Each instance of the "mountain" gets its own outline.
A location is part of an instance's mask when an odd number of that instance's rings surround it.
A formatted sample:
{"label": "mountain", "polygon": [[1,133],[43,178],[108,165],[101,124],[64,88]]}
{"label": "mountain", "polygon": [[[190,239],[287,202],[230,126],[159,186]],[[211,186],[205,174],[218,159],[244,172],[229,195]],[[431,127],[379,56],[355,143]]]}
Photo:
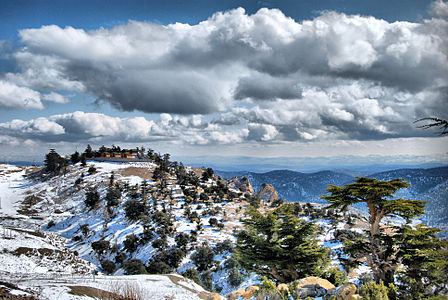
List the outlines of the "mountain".
{"label": "mountain", "polygon": [[[247,172],[243,171],[235,172],[216,171],[217,174],[227,179],[234,177],[248,177],[255,191],[258,191],[263,183],[272,184],[277,191],[280,197],[292,202],[306,202],[327,203],[319,197],[326,193],[326,189],[328,184],[340,186],[352,182],[356,178],[353,173],[341,171],[337,172],[333,171],[324,171],[312,173],[303,173],[287,170],[277,170],[264,173]],[[391,180],[397,178],[403,178],[410,183],[410,187],[397,192],[396,196],[402,198],[428,201],[426,208],[426,214],[421,218],[425,223],[445,230],[444,236],[448,227],[448,167],[404,169],[400,169],[370,174],[363,172],[362,176],[373,178],[380,180]]]}
{"label": "mountain", "polygon": [[233,177],[247,177],[256,191],[260,189],[263,183],[272,184],[278,193],[279,197],[292,202],[324,202],[320,199],[320,195],[324,194],[328,184],[339,185],[347,184],[353,180],[353,176],[341,173],[330,171],[322,171],[314,173],[304,173],[287,170],[277,170],[264,173],[246,172],[230,172],[216,171],[217,174],[224,178],[229,179]]}

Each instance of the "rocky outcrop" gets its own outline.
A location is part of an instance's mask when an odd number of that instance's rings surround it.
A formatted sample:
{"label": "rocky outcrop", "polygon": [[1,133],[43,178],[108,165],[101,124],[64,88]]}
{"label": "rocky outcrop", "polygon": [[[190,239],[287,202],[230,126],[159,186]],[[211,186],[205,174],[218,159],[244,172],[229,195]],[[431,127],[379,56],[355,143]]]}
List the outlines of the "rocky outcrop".
{"label": "rocky outcrop", "polygon": [[351,300],[356,291],[356,286],[353,284],[347,284],[338,288],[336,294],[336,300]]}
{"label": "rocky outcrop", "polygon": [[231,300],[235,300],[240,298],[241,296],[243,300],[251,299],[259,289],[259,287],[257,286],[251,286],[244,289],[240,289],[229,294],[228,299]]}
{"label": "rocky outcrop", "polygon": [[239,178],[235,177],[231,179],[235,187],[239,189],[240,191],[244,193],[248,193],[253,194],[254,192],[254,190],[248,178],[247,177]]}
{"label": "rocky outcrop", "polygon": [[256,195],[259,199],[268,203],[270,203],[278,199],[278,194],[274,187],[270,184],[263,183],[265,184],[262,184],[261,188],[256,194]]}
{"label": "rocky outcrop", "polygon": [[327,280],[317,277],[311,276],[302,279],[297,282],[295,286],[295,290],[297,294],[300,298],[313,297],[321,297],[326,295],[330,290],[334,291],[335,287],[332,283]]}

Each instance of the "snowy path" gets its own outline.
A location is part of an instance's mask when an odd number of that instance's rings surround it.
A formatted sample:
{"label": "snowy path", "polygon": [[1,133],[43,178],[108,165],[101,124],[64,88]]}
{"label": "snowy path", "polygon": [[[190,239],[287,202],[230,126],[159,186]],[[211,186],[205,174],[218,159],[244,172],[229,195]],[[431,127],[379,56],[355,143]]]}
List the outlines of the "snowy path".
{"label": "snowy path", "polygon": [[5,165],[1,164],[0,167],[0,216],[3,215],[13,216],[17,214],[17,210],[18,202],[22,199],[22,195],[23,189],[20,188],[26,183],[23,177],[25,171],[17,167],[9,165]]}

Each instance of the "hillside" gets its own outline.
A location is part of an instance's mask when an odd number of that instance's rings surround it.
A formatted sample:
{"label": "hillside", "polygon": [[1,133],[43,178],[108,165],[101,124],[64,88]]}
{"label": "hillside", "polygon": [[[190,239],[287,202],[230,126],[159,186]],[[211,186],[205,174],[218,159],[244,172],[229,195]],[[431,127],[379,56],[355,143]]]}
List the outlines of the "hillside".
{"label": "hillside", "polygon": [[[8,278],[9,283],[17,285],[17,291],[23,290],[34,295],[41,295],[27,286],[19,285],[23,276],[20,256],[13,256],[20,249],[29,249],[23,253],[38,266],[27,277],[38,279],[33,284],[38,285],[41,291],[46,291],[46,287],[55,285],[55,278],[81,277],[90,278],[92,270],[98,270],[100,281],[122,280],[122,276],[149,272],[183,274],[204,286],[198,294],[205,293],[204,288],[226,295],[235,290],[247,287],[260,282],[261,278],[238,267],[233,258],[232,250],[235,241],[234,230],[242,227],[241,219],[253,197],[237,188],[234,182],[220,179],[211,169],[186,167],[175,162],[164,163],[162,159],[155,162],[120,163],[88,161],[85,166],[79,163],[67,167],[65,173],[53,176],[36,167],[17,167],[3,164],[0,169],[0,188],[2,192],[1,225],[16,233],[25,229],[43,234],[39,243],[31,246],[21,243],[25,238],[18,238],[15,249],[4,247],[3,261],[13,261],[18,267],[4,269],[2,277]],[[321,244],[331,247],[340,247],[340,243],[332,241],[336,228],[344,228],[344,222],[317,221],[322,233],[318,238]],[[47,253],[63,253],[72,256],[63,258],[69,265],[59,264],[57,260],[48,265],[36,263]],[[59,240],[58,248],[54,249],[47,245],[53,236]],[[355,280],[360,273],[368,270],[364,267],[352,274],[351,280]],[[307,212],[317,217],[319,210],[307,208]],[[75,258],[84,269],[69,264]],[[269,203],[260,202],[261,210],[269,209]],[[39,270],[48,274],[47,281],[43,280]],[[332,265],[339,265],[337,257],[333,255]],[[104,284],[88,285],[103,290]],[[66,279],[72,285],[80,282]],[[166,173],[160,172],[165,167]],[[174,299],[184,299],[180,296]]]}

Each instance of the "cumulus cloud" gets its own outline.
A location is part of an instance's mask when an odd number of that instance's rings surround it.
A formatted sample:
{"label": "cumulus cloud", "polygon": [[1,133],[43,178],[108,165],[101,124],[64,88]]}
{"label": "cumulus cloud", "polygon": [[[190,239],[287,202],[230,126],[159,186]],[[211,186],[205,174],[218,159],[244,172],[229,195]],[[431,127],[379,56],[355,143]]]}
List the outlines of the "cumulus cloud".
{"label": "cumulus cloud", "polygon": [[34,108],[38,109],[42,109],[43,107],[39,93],[33,90],[26,87],[21,87],[7,81],[0,80],[0,107],[4,109],[30,109]]}
{"label": "cumulus cloud", "polygon": [[[365,140],[417,136],[425,134],[413,127],[412,120],[433,115],[448,119],[446,100],[448,93],[448,61],[447,57],[448,37],[447,2],[437,0],[431,6],[432,18],[417,23],[405,22],[389,22],[372,17],[326,12],[313,19],[299,22],[284,15],[280,10],[264,8],[250,16],[241,8],[218,13],[195,25],[177,23],[165,25],[134,21],[112,28],[87,31],[79,28],[51,26],[21,30],[19,34],[24,47],[14,54],[20,72],[4,74],[4,81],[0,81],[0,105],[5,108],[42,108],[42,100],[63,103],[68,99],[49,91],[73,91],[94,95],[98,103],[107,102],[119,110],[163,113],[159,120],[113,118],[98,114],[75,113],[53,116],[47,119],[63,127],[65,138],[76,140],[84,138],[122,138],[126,140],[148,140],[153,139],[180,140],[192,143],[235,143],[247,140],[266,142],[339,138]],[[204,122],[198,114],[215,114],[214,122]],[[15,91],[15,97],[1,91],[8,88]]]}
{"label": "cumulus cloud", "polygon": [[248,133],[246,129],[240,129],[223,131],[219,125],[215,124],[203,123],[198,116],[186,117],[161,114],[158,121],[148,120],[143,117],[121,118],[98,113],[87,113],[79,111],[71,113],[54,115],[47,118],[40,118],[27,121],[19,120],[14,120],[0,124],[0,135],[11,138],[32,139],[47,142],[64,141],[68,142],[109,141],[133,142],[164,141],[176,143],[183,142],[194,144],[212,144],[217,143],[226,144],[243,142]]}

